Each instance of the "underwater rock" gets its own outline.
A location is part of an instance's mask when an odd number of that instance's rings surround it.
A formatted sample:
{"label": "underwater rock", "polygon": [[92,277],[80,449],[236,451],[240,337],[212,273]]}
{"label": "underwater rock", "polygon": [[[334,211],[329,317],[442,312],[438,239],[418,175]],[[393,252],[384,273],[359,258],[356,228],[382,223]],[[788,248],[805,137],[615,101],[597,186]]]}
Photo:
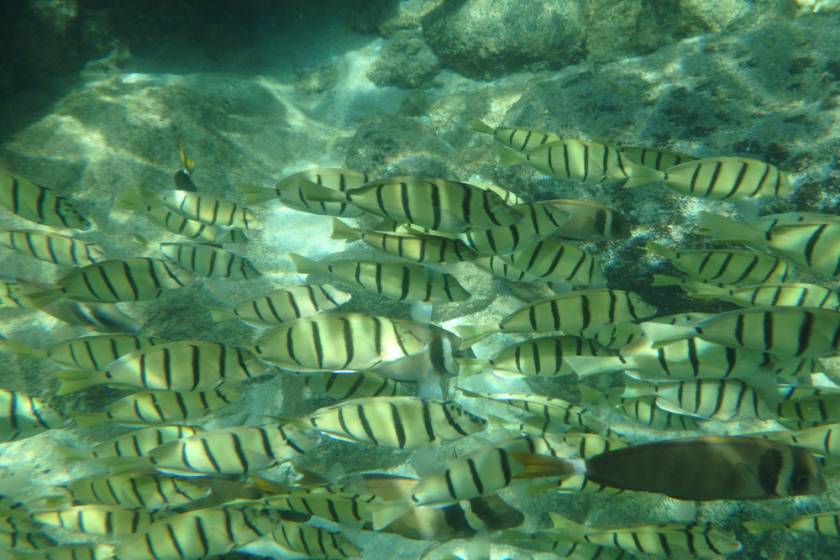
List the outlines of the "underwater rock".
{"label": "underwater rock", "polygon": [[392,86],[404,88],[422,88],[430,86],[432,81],[440,69],[440,64],[436,55],[425,43],[421,34],[417,31],[402,30],[395,33],[385,42],[379,58],[372,66],[368,74],[368,78],[379,87]]}

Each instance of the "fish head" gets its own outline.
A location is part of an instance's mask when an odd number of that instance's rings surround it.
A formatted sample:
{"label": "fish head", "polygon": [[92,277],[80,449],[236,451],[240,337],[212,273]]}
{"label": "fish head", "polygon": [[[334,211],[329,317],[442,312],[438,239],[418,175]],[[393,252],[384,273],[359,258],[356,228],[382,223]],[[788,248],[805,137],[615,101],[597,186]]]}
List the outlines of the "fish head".
{"label": "fish head", "polygon": [[792,469],[785,482],[787,488],[779,488],[779,495],[786,495],[790,496],[801,495],[815,495],[820,494],[826,490],[826,481],[819,463],[812,453],[805,448],[793,447],[792,462]]}

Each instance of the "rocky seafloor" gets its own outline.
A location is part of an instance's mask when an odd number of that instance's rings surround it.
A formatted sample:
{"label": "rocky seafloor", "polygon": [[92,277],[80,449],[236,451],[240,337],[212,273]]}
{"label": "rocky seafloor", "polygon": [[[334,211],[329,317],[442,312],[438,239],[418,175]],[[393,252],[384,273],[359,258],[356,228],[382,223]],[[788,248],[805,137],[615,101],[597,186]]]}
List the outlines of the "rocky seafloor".
{"label": "rocky seafloor", "polygon": [[[269,2],[199,3],[33,1],[8,4],[2,23],[11,46],[0,57],[0,156],[3,168],[60,191],[96,224],[83,238],[100,243],[109,254],[152,254],[134,236],[160,242],[168,236],[145,219],[115,204],[127,188],[170,189],[181,142],[199,163],[193,177],[201,192],[236,198],[236,184],[272,185],[282,176],[311,167],[342,166],[378,177],[411,174],[501,184],[527,199],[576,198],[595,200],[621,211],[635,223],[631,239],[590,245],[602,261],[611,287],[634,290],[656,303],[663,314],[696,307],[676,288],[652,294],[650,273],[663,267],[642,250],[646,241],[668,239],[687,245],[702,242],[692,233],[693,217],[699,209],[734,214],[756,209],[684,197],[658,186],[624,189],[615,184],[580,185],[545,177],[526,167],[500,168],[492,150],[492,139],[471,130],[472,119],[550,130],[567,137],[671,149],[698,156],[741,155],[769,161],[790,173],[797,190],[789,199],[763,202],[762,213],[802,210],[840,213],[840,4],[828,1],[576,1],[535,3],[522,0],[273,3]],[[264,279],[243,282],[205,281],[154,300],[125,306],[154,336],[246,343],[253,334],[244,324],[213,322],[205,309],[300,281],[286,254],[296,251],[314,259],[346,250],[343,242],[330,240],[330,220],[268,203],[255,207],[265,229],[239,251],[264,272]],[[734,531],[745,546],[744,558],[838,558],[840,542],[782,531],[754,536],[738,528],[750,516],[783,519],[799,513],[840,508],[836,478],[822,497],[759,503],[716,503],[700,506],[698,516]],[[527,530],[546,525],[548,510],[596,523],[668,520],[676,511],[671,501],[654,496],[512,496],[510,501],[528,513]],[[7,478],[26,474],[29,489],[57,483],[78,472],[62,462],[57,449],[116,433],[112,427],[89,432],[68,428],[0,446],[0,466]],[[524,287],[510,286],[464,264],[453,271],[474,298],[436,309],[434,320],[448,324],[493,322],[535,294]],[[303,401],[299,384],[277,378],[252,390],[208,425],[255,421],[251,412],[292,416],[314,409],[318,401]],[[35,312],[1,309],[0,333],[40,347],[80,333]],[[50,395],[58,385],[42,361],[0,353],[0,385],[36,395]],[[408,457],[330,442],[318,449],[323,467],[339,459],[348,470],[400,466]],[[415,558],[427,545],[388,535],[348,534],[371,558]],[[11,275],[47,282],[60,276],[54,266],[1,250],[0,269]],[[52,399],[58,410],[95,409],[114,393],[98,390]],[[406,315],[407,307],[359,295],[352,306]],[[29,227],[3,210],[0,227]],[[354,245],[346,255],[374,254]]]}

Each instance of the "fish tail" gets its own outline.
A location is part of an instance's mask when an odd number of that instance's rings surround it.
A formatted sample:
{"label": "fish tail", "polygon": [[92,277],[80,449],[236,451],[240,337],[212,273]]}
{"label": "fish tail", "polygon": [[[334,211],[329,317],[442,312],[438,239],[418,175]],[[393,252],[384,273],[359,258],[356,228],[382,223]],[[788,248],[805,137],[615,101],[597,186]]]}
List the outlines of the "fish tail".
{"label": "fish tail", "polygon": [[229,320],[236,318],[236,314],[231,310],[222,308],[207,306],[206,308],[209,312],[213,321],[216,322],[221,322]]}
{"label": "fish tail", "polygon": [[657,287],[662,286],[678,286],[682,287],[685,285],[685,281],[683,278],[667,275],[657,274],[653,274],[653,280],[651,286]]}
{"label": "fish tail", "polygon": [[557,513],[551,512],[550,515],[551,522],[554,530],[562,531],[566,536],[576,536],[581,537],[585,535],[588,531],[587,527],[577,523]]}
{"label": "fish tail", "polygon": [[337,218],[333,218],[332,224],[333,228],[332,230],[331,239],[354,241],[361,238],[361,231],[358,229],[348,225]]}
{"label": "fish tail", "polygon": [[41,511],[46,511],[62,509],[72,506],[73,500],[72,496],[68,490],[59,486],[50,490],[56,493],[47,495],[26,503],[26,508],[29,513],[35,513]]}
{"label": "fish tail", "polygon": [[65,369],[63,370],[58,370],[52,373],[60,380],[60,386],[56,394],[60,396],[102,384],[105,380],[101,373],[96,371],[82,370]]}
{"label": "fish tail", "polygon": [[192,175],[196,165],[196,162],[188,157],[183,143],[179,143],[179,158],[184,170],[188,175]]}
{"label": "fish tail", "polygon": [[760,521],[745,521],[743,524],[746,529],[753,533],[782,529],[786,528],[785,524],[780,522]]}
{"label": "fish tail", "polygon": [[463,325],[451,329],[462,339],[458,348],[464,349],[468,348],[495,333],[500,331],[499,325]]}
{"label": "fish tail", "polygon": [[47,352],[43,350],[25,345],[25,344],[13,340],[5,339],[0,339],[0,348],[4,349],[10,352],[27,356],[45,358],[49,355]]}
{"label": "fish tail", "polygon": [[654,395],[656,394],[656,388],[653,384],[630,377],[625,377],[625,386],[622,398],[639,398]]}
{"label": "fish tail", "polygon": [[114,559],[116,554],[115,545],[111,544],[96,544],[94,550],[94,560],[110,560]]}
{"label": "fish tail", "polygon": [[467,358],[456,358],[456,362],[458,365],[458,375],[461,377],[467,377],[481,373],[490,367],[490,363],[486,360]]}
{"label": "fish tail", "polygon": [[627,172],[628,178],[624,185],[625,188],[632,188],[662,181],[666,178],[666,174],[653,168],[633,163],[629,161],[625,161],[624,166]]}
{"label": "fish tail", "polygon": [[521,465],[522,469],[513,477],[519,479],[523,478],[562,477],[567,477],[577,473],[577,468],[573,462],[567,459],[525,452],[509,452],[510,456]]}
{"label": "fish tail", "polygon": [[617,356],[571,356],[563,359],[570,366],[580,378],[623,370],[625,365],[621,358]]}
{"label": "fish tail", "polygon": [[88,428],[101,425],[109,421],[110,417],[107,413],[76,413],[72,415],[75,420],[78,427],[81,428]]}
{"label": "fish tail", "polygon": [[653,348],[658,348],[672,342],[689,338],[699,333],[696,327],[671,325],[661,323],[649,322],[642,322],[640,325],[645,336],[649,341]]}
{"label": "fish tail", "polygon": [[259,203],[278,198],[274,189],[267,188],[251,183],[245,183],[235,185],[236,190],[240,192],[243,203],[247,205]]}
{"label": "fish tail", "polygon": [[215,243],[222,244],[235,244],[246,243],[250,240],[243,230],[239,228],[231,228],[225,232],[222,236],[217,239]]}
{"label": "fish tail", "polygon": [[494,150],[499,158],[499,164],[503,167],[508,167],[525,163],[527,161],[527,157],[523,154],[497,143],[494,146]]}
{"label": "fish tail", "polygon": [[495,130],[481,120],[476,118],[469,122],[472,129],[476,132],[483,134],[487,134],[491,135],[495,134]]}
{"label": "fish tail", "polygon": [[61,298],[63,293],[62,288],[52,288],[43,291],[25,294],[27,299],[34,309],[41,309],[48,306]]}
{"label": "fish tail", "polygon": [[698,214],[698,227],[695,231],[703,235],[709,235],[720,241],[765,245],[765,241],[764,234],[759,230],[753,227],[719,215],[704,211]]}
{"label": "fish tail", "polygon": [[321,273],[326,271],[326,265],[316,261],[307,258],[295,253],[288,253],[298,273],[304,274]]}
{"label": "fish tail", "polygon": [[138,475],[155,473],[155,469],[153,461],[148,457],[126,457],[105,457],[96,459],[96,462],[108,469],[110,476],[134,474]]}
{"label": "fish tail", "polygon": [[670,259],[676,258],[676,251],[670,248],[655,242],[648,242],[645,246],[646,250],[654,254],[665,258]]}
{"label": "fish tail", "polygon": [[408,513],[411,509],[412,505],[405,501],[391,501],[389,502],[368,505],[372,511],[373,523],[373,529],[376,531],[386,528],[394,522]]}

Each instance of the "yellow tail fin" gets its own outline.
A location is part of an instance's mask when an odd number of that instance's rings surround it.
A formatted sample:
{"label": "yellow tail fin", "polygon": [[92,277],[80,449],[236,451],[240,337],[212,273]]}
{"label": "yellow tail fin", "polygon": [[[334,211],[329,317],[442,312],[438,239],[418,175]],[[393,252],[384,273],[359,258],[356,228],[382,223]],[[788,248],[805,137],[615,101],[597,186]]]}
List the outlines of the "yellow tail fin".
{"label": "yellow tail fin", "polygon": [[303,274],[322,273],[327,271],[326,265],[320,263],[320,262],[312,260],[295,253],[289,253],[289,256],[293,263],[297,272]]}
{"label": "yellow tail fin", "polygon": [[332,230],[331,239],[354,241],[361,238],[361,231],[348,225],[337,218],[333,218],[332,224],[333,228]]}
{"label": "yellow tail fin", "polygon": [[56,394],[60,396],[75,392],[105,383],[107,379],[102,372],[83,370],[64,369],[52,372],[60,380],[60,386]]}
{"label": "yellow tail fin", "polygon": [[476,118],[470,121],[470,125],[473,130],[479,133],[493,135],[495,134],[495,129],[494,129],[479,119]]}

